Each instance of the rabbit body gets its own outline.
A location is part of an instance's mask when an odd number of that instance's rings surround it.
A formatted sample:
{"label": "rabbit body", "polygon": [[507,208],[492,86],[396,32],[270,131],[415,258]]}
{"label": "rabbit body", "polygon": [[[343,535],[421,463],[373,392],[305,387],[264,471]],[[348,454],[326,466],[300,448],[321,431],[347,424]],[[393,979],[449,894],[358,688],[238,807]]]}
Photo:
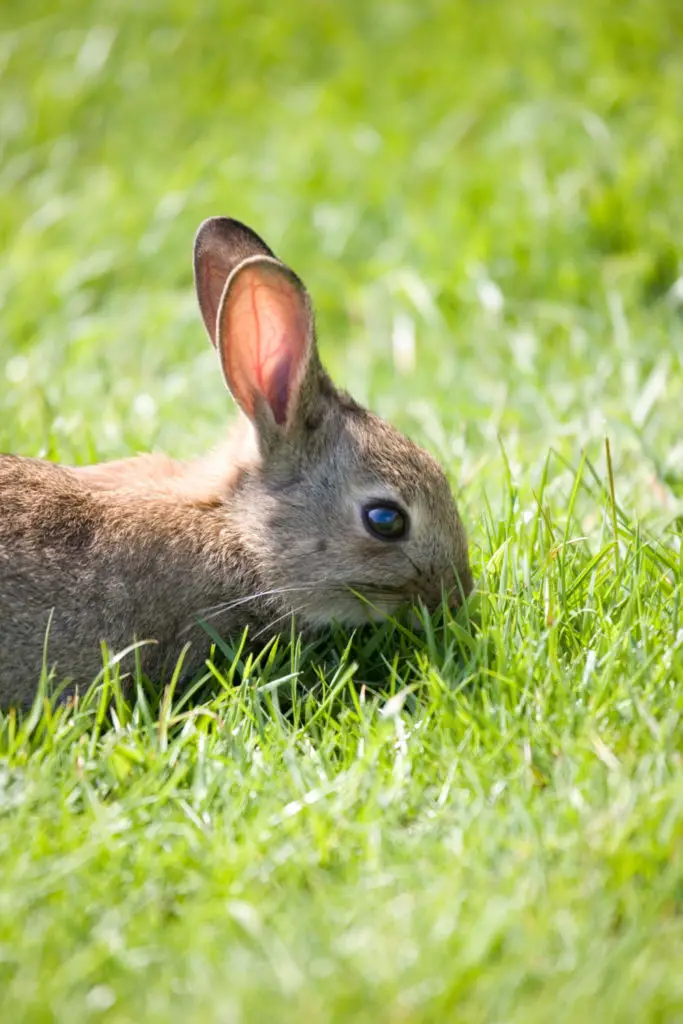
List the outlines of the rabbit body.
{"label": "rabbit body", "polygon": [[[210,637],[193,619],[193,615],[225,598],[254,592],[255,570],[230,529],[230,508],[219,495],[170,500],[162,492],[91,490],[75,471],[35,460],[4,456],[0,458],[0,704],[30,702],[45,658],[46,668],[56,665],[60,675],[85,688],[103,667],[101,641],[105,641],[112,656],[137,641],[151,641],[139,647],[140,664],[151,677],[160,676],[177,658],[186,642],[191,643],[183,668],[192,673],[205,657]],[[249,603],[239,622],[262,621],[269,612],[257,602]],[[130,668],[135,658],[131,652],[122,667]],[[233,625],[227,615],[220,628]]]}
{"label": "rabbit body", "polygon": [[10,455],[0,456],[0,706],[29,703],[43,667],[70,689],[89,686],[103,666],[103,641],[110,657],[126,652],[120,665],[127,673],[138,658],[144,672],[156,680],[171,672],[186,645],[182,674],[192,674],[204,663],[212,642],[201,621],[206,618],[220,635],[249,632],[262,639],[289,626],[292,614],[303,627],[315,629],[335,620],[351,626],[385,615],[418,598],[434,608],[447,590],[456,604],[472,587],[465,534],[444,475],[432,457],[334,386],[318,361],[309,299],[301,283],[248,227],[218,217],[201,226],[195,246],[195,275],[201,312],[241,414],[226,444],[207,456],[185,464],[156,454],[79,468]]}

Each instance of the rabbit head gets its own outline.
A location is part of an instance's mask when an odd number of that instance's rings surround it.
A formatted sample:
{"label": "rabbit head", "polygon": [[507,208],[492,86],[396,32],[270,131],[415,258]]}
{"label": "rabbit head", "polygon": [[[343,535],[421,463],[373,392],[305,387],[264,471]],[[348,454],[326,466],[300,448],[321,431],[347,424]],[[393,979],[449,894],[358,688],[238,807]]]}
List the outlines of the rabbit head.
{"label": "rabbit head", "polygon": [[260,583],[283,613],[295,612],[302,626],[316,627],[336,621],[349,627],[393,613],[402,605],[420,600],[433,610],[446,595],[454,607],[472,590],[466,535],[446,479],[434,458],[334,386],[321,365],[316,344],[312,306],[304,285],[247,226],[226,218],[214,218],[201,225],[195,243],[195,280],[200,309],[210,338],[220,358],[224,378],[245,419],[244,457],[232,486],[229,516]]}

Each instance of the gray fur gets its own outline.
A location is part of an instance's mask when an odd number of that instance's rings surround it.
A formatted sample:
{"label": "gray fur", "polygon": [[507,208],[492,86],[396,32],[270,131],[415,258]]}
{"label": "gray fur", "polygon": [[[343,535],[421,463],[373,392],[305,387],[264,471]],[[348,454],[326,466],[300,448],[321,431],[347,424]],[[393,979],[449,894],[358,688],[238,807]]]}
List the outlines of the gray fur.
{"label": "gray fur", "polygon": [[[218,347],[228,386],[241,398],[226,357],[240,341],[222,334],[221,313],[231,303],[231,282],[248,271],[260,286],[262,269],[266,286],[280,266],[287,307],[308,320],[306,341],[298,345],[299,361],[288,379],[286,424],[277,425],[266,396],[256,395],[251,419],[241,414],[226,444],[207,456],[187,463],[152,455],[78,468],[9,455],[0,456],[0,705],[27,704],[34,696],[46,649],[46,665],[56,680],[69,680],[68,691],[88,686],[102,668],[102,640],[112,656],[137,640],[143,670],[155,679],[170,671],[185,643],[192,644],[183,666],[186,676],[202,666],[212,642],[197,620],[205,616],[221,635],[239,634],[245,626],[262,639],[289,626],[293,612],[302,627],[316,629],[334,620],[352,626],[393,611],[405,602],[419,598],[434,609],[446,587],[455,603],[472,588],[465,533],[444,475],[431,456],[334,387],[318,361],[310,302],[302,284],[250,229],[224,217],[204,222],[195,242],[195,275],[200,306],[211,341]],[[412,527],[406,540],[390,543],[371,537],[362,526],[359,509],[365,498],[398,500],[411,515]],[[121,661],[124,672],[132,669],[132,654]]]}

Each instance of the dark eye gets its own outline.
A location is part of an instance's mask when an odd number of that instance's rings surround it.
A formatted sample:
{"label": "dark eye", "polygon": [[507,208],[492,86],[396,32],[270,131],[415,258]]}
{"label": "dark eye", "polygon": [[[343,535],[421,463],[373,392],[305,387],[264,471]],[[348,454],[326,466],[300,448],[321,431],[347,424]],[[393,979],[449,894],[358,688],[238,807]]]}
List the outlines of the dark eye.
{"label": "dark eye", "polygon": [[388,504],[373,504],[366,504],[363,509],[363,522],[369,533],[382,540],[397,540],[402,538],[406,535],[408,526],[408,515],[396,506]]}

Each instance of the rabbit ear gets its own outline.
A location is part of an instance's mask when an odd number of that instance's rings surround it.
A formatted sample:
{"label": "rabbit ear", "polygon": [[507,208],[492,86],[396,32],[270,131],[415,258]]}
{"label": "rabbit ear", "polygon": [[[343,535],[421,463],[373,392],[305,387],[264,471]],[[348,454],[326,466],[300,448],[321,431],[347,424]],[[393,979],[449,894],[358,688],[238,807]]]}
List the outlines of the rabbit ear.
{"label": "rabbit ear", "polygon": [[272,432],[273,423],[280,428],[291,427],[301,406],[302,389],[306,381],[307,398],[314,398],[314,370],[316,363],[313,317],[309,297],[302,283],[292,271],[273,257],[253,256],[240,264],[233,272],[224,289],[217,316],[217,344],[226,382],[237,402],[263,435]]}
{"label": "rabbit ear", "polygon": [[212,344],[216,347],[217,319],[218,308],[227,281],[234,270],[242,261],[256,255],[273,257],[273,253],[258,235],[239,221],[224,217],[214,217],[204,221],[198,230],[194,245],[194,270],[196,293],[203,319]]}

